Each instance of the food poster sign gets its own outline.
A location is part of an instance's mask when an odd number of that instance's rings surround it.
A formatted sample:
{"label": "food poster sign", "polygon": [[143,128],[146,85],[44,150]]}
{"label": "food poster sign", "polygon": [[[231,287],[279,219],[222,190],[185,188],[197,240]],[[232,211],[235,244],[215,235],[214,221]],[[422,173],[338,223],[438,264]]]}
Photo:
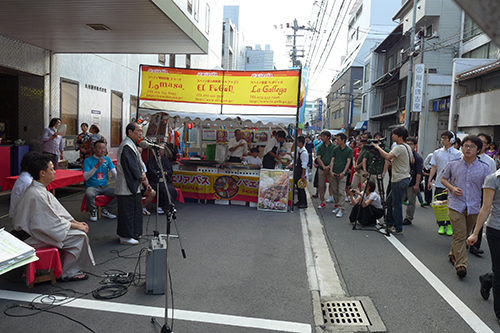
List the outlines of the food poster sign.
{"label": "food poster sign", "polygon": [[251,176],[243,176],[219,174],[191,172],[187,171],[175,171],[172,180],[174,187],[181,189],[185,198],[192,198],[204,200],[210,200],[214,199],[223,200],[235,200],[251,202],[257,202],[258,189],[259,185],[259,177]]}
{"label": "food poster sign", "polygon": [[224,200],[236,200],[250,202],[257,202],[257,197],[259,182],[259,178],[246,176],[242,177],[235,175],[230,175],[214,174],[214,184],[213,186],[215,199]]}
{"label": "food poster sign", "polygon": [[258,210],[287,212],[289,192],[289,171],[281,170],[261,169],[258,197]]}
{"label": "food poster sign", "polygon": [[181,69],[163,67],[141,66],[141,88],[140,99],[145,100],[173,102],[233,105],[264,106],[297,107],[297,97],[299,74],[298,70],[260,72],[232,71]]}
{"label": "food poster sign", "polygon": [[188,172],[184,171],[174,171],[172,178],[172,183],[175,188],[179,188],[182,192],[185,198],[191,198],[203,200],[210,200],[214,199],[213,192],[213,174],[209,173]]}

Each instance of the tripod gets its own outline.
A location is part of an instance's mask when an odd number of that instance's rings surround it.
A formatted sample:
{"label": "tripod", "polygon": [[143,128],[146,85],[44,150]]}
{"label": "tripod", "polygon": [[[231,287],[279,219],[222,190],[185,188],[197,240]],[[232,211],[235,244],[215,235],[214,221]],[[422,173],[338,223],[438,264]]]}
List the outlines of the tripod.
{"label": "tripod", "polygon": [[[155,317],[150,318],[152,322],[161,328],[161,333],[173,333],[168,323],[168,303],[169,281],[169,269],[168,262],[169,242],[171,226],[171,222],[173,221],[175,226],[181,248],[181,252],[184,258],[187,258],[183,247],[176,220],[176,209],[169,191],[165,177],[165,173],[163,167],[162,160],[159,149],[155,149],[154,152],[155,159],[158,167],[157,175],[159,179],[157,186],[157,206],[156,225],[156,229],[154,232],[154,237],[151,242],[153,248],[165,248],[165,269],[163,273],[165,274],[165,314],[163,326]],[[165,187],[169,204],[165,212],[166,218],[166,235],[160,235],[158,229],[158,208],[160,204],[160,185],[162,182]]]}
{"label": "tripod", "polygon": [[[377,174],[377,186],[381,200],[383,210],[383,214],[385,229],[385,235],[389,237],[389,228],[388,228],[386,211],[387,205],[385,199],[385,193],[383,183],[383,179],[381,175]],[[377,151],[373,151],[373,158],[371,163],[368,169],[369,171],[367,179],[370,180],[372,175],[371,171],[375,170],[375,171],[379,170],[382,162],[381,154]],[[359,216],[361,212],[361,209],[358,209],[356,219],[353,224],[352,230],[356,230],[356,224],[359,219]],[[366,187],[362,195],[361,200],[359,204],[362,204],[366,194]]]}

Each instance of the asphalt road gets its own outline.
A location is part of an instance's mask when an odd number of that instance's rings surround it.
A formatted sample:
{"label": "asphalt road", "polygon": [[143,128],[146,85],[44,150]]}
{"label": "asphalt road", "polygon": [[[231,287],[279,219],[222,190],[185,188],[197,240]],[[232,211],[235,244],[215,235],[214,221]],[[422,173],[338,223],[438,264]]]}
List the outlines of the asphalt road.
{"label": "asphalt road", "polygon": [[[346,296],[366,296],[370,297],[389,332],[489,332],[483,325],[488,326],[491,332],[500,331],[500,327],[494,315],[492,297],[486,301],[479,295],[479,275],[491,270],[489,250],[484,236],[482,245],[486,253],[481,257],[469,254],[468,275],[462,279],[457,276],[455,269],[447,259],[452,237],[438,234],[432,207],[417,207],[413,224],[409,226],[404,226],[404,234],[387,236],[371,229],[352,230],[347,214],[342,218],[336,218],[331,212],[334,204],[327,204],[325,209],[316,209],[317,213],[321,216],[332,251],[338,265],[338,271],[344,283]],[[313,199],[314,207],[319,205],[319,199]],[[468,323],[480,323],[472,328]],[[348,213],[352,206],[347,204]],[[463,318],[457,311],[464,313]]]}
{"label": "asphalt road", "polygon": [[[192,203],[178,204],[177,222],[187,259],[181,257],[179,240],[172,239],[169,260],[174,298],[174,332],[315,332],[313,312],[318,303],[313,301],[306,259],[310,254],[305,251],[301,216],[310,219],[315,216],[323,226],[327,249],[335,273],[318,277],[327,282],[338,283],[344,297],[369,297],[388,332],[491,332],[500,331],[493,312],[492,300],[484,300],[480,297],[478,276],[491,269],[487,243],[484,239],[482,248],[487,252],[481,257],[469,256],[468,276],[460,280],[447,258],[451,237],[438,235],[432,209],[417,207],[413,226],[405,226],[403,235],[388,237],[374,230],[353,230],[347,215],[338,219],[331,213],[332,203],[322,210],[317,209],[318,199],[310,199],[308,214],[262,212],[250,207],[209,205]],[[56,293],[79,299],[62,306],[38,313],[21,307],[6,311],[10,314],[31,315],[27,317],[13,317],[0,313],[1,326],[8,332],[24,332],[44,328],[45,332],[90,331],[61,314],[87,325],[94,332],[140,331],[159,332],[151,322],[152,315],[162,319],[164,314],[165,296],[145,294],[144,278],[137,286],[131,285],[123,296],[109,300],[95,300],[89,293],[102,285],[103,275],[111,270],[134,271],[141,248],[147,248],[155,225],[155,216],[144,218],[145,235],[138,246],[118,245],[115,220],[103,219],[91,224],[89,234],[97,265],[87,271],[95,275],[83,282],[57,283],[54,287],[44,282],[29,290],[21,280],[22,268],[0,276],[0,309],[4,310],[14,304],[26,305],[39,294],[44,295]],[[80,212],[81,188],[58,189],[57,195],[78,221],[88,219],[88,214]],[[8,194],[0,197],[0,217],[8,212]],[[10,229],[10,219],[2,217],[0,225]],[[146,264],[142,256],[139,269],[144,274]],[[318,272],[329,272],[323,267],[316,267]],[[160,222],[159,232],[164,232],[164,223]],[[328,331],[348,331],[329,327]],[[46,296],[43,303],[51,302]]]}
{"label": "asphalt road", "polygon": [[[178,204],[177,223],[187,258],[183,260],[178,239],[170,240],[169,262],[174,300],[174,332],[310,332],[314,326],[311,296],[306,269],[300,215],[296,213],[263,212],[249,207],[188,203]],[[144,218],[145,235],[138,246],[120,245],[116,234],[116,220],[102,219],[89,224],[90,228],[89,236],[97,265],[87,270],[94,275],[85,281],[64,283],[59,281],[54,287],[48,283],[37,284],[32,290],[27,288],[21,278],[23,269],[18,269],[0,276],[0,322],[4,332],[22,332],[39,330],[42,326],[44,332],[87,332],[84,327],[58,314],[65,315],[86,325],[95,332],[116,332],[125,331],[160,332],[151,322],[151,317],[156,316],[163,324],[165,295],[149,295],[145,293],[144,278],[137,286],[131,285],[123,296],[109,300],[95,300],[89,293],[100,287],[105,273],[113,273],[117,270],[134,273],[141,249],[146,248],[154,229],[165,233],[165,220],[162,216],[157,229],[154,215]],[[32,315],[28,317],[9,317],[2,312],[13,304],[27,305],[38,294],[53,294],[82,298],[51,310],[55,313],[43,312],[39,313],[22,308],[8,310],[9,314]],[[77,220],[88,220],[88,213],[79,212],[82,196],[81,189],[64,188],[57,191],[56,195]],[[8,212],[9,195],[0,197],[0,217]],[[144,274],[146,269],[144,257],[141,257],[139,270]],[[10,221],[8,217],[0,219],[2,225],[10,229]],[[172,307],[170,294],[168,307]],[[44,302],[52,302],[46,296]],[[174,227],[171,233],[177,233]]]}

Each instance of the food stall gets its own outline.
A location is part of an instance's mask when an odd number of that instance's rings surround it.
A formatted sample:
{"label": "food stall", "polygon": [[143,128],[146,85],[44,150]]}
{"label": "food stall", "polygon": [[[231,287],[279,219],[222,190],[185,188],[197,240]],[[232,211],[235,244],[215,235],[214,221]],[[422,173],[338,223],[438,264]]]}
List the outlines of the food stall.
{"label": "food stall", "polygon": [[[221,204],[240,204],[251,202],[254,206],[258,203],[260,168],[243,164],[224,163],[227,152],[226,142],[230,139],[236,129],[241,129],[250,146],[265,146],[270,137],[272,129],[286,129],[290,124],[297,125],[300,70],[256,72],[181,69],[141,65],[140,77],[138,118],[147,125],[154,115],[160,113],[162,120],[178,126],[195,125],[198,132],[196,148],[184,143],[185,150],[196,151],[200,157],[180,160],[179,168],[174,173],[173,181],[175,186],[181,189],[185,198],[213,200]],[[201,157],[206,155],[207,159],[202,161]],[[291,203],[292,195],[287,199]]]}

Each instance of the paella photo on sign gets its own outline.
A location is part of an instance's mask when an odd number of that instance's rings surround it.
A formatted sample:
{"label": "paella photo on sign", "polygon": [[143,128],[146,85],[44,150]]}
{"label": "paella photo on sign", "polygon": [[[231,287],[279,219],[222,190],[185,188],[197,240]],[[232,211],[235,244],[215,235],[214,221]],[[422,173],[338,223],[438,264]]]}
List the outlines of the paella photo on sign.
{"label": "paella photo on sign", "polygon": [[215,196],[218,199],[230,199],[234,197],[238,192],[238,182],[239,178],[236,176],[231,176],[221,176],[217,178],[214,184]]}
{"label": "paella photo on sign", "polygon": [[289,171],[265,169],[261,169],[259,185],[258,208],[260,210],[277,211],[286,212],[287,210],[289,187]]}

